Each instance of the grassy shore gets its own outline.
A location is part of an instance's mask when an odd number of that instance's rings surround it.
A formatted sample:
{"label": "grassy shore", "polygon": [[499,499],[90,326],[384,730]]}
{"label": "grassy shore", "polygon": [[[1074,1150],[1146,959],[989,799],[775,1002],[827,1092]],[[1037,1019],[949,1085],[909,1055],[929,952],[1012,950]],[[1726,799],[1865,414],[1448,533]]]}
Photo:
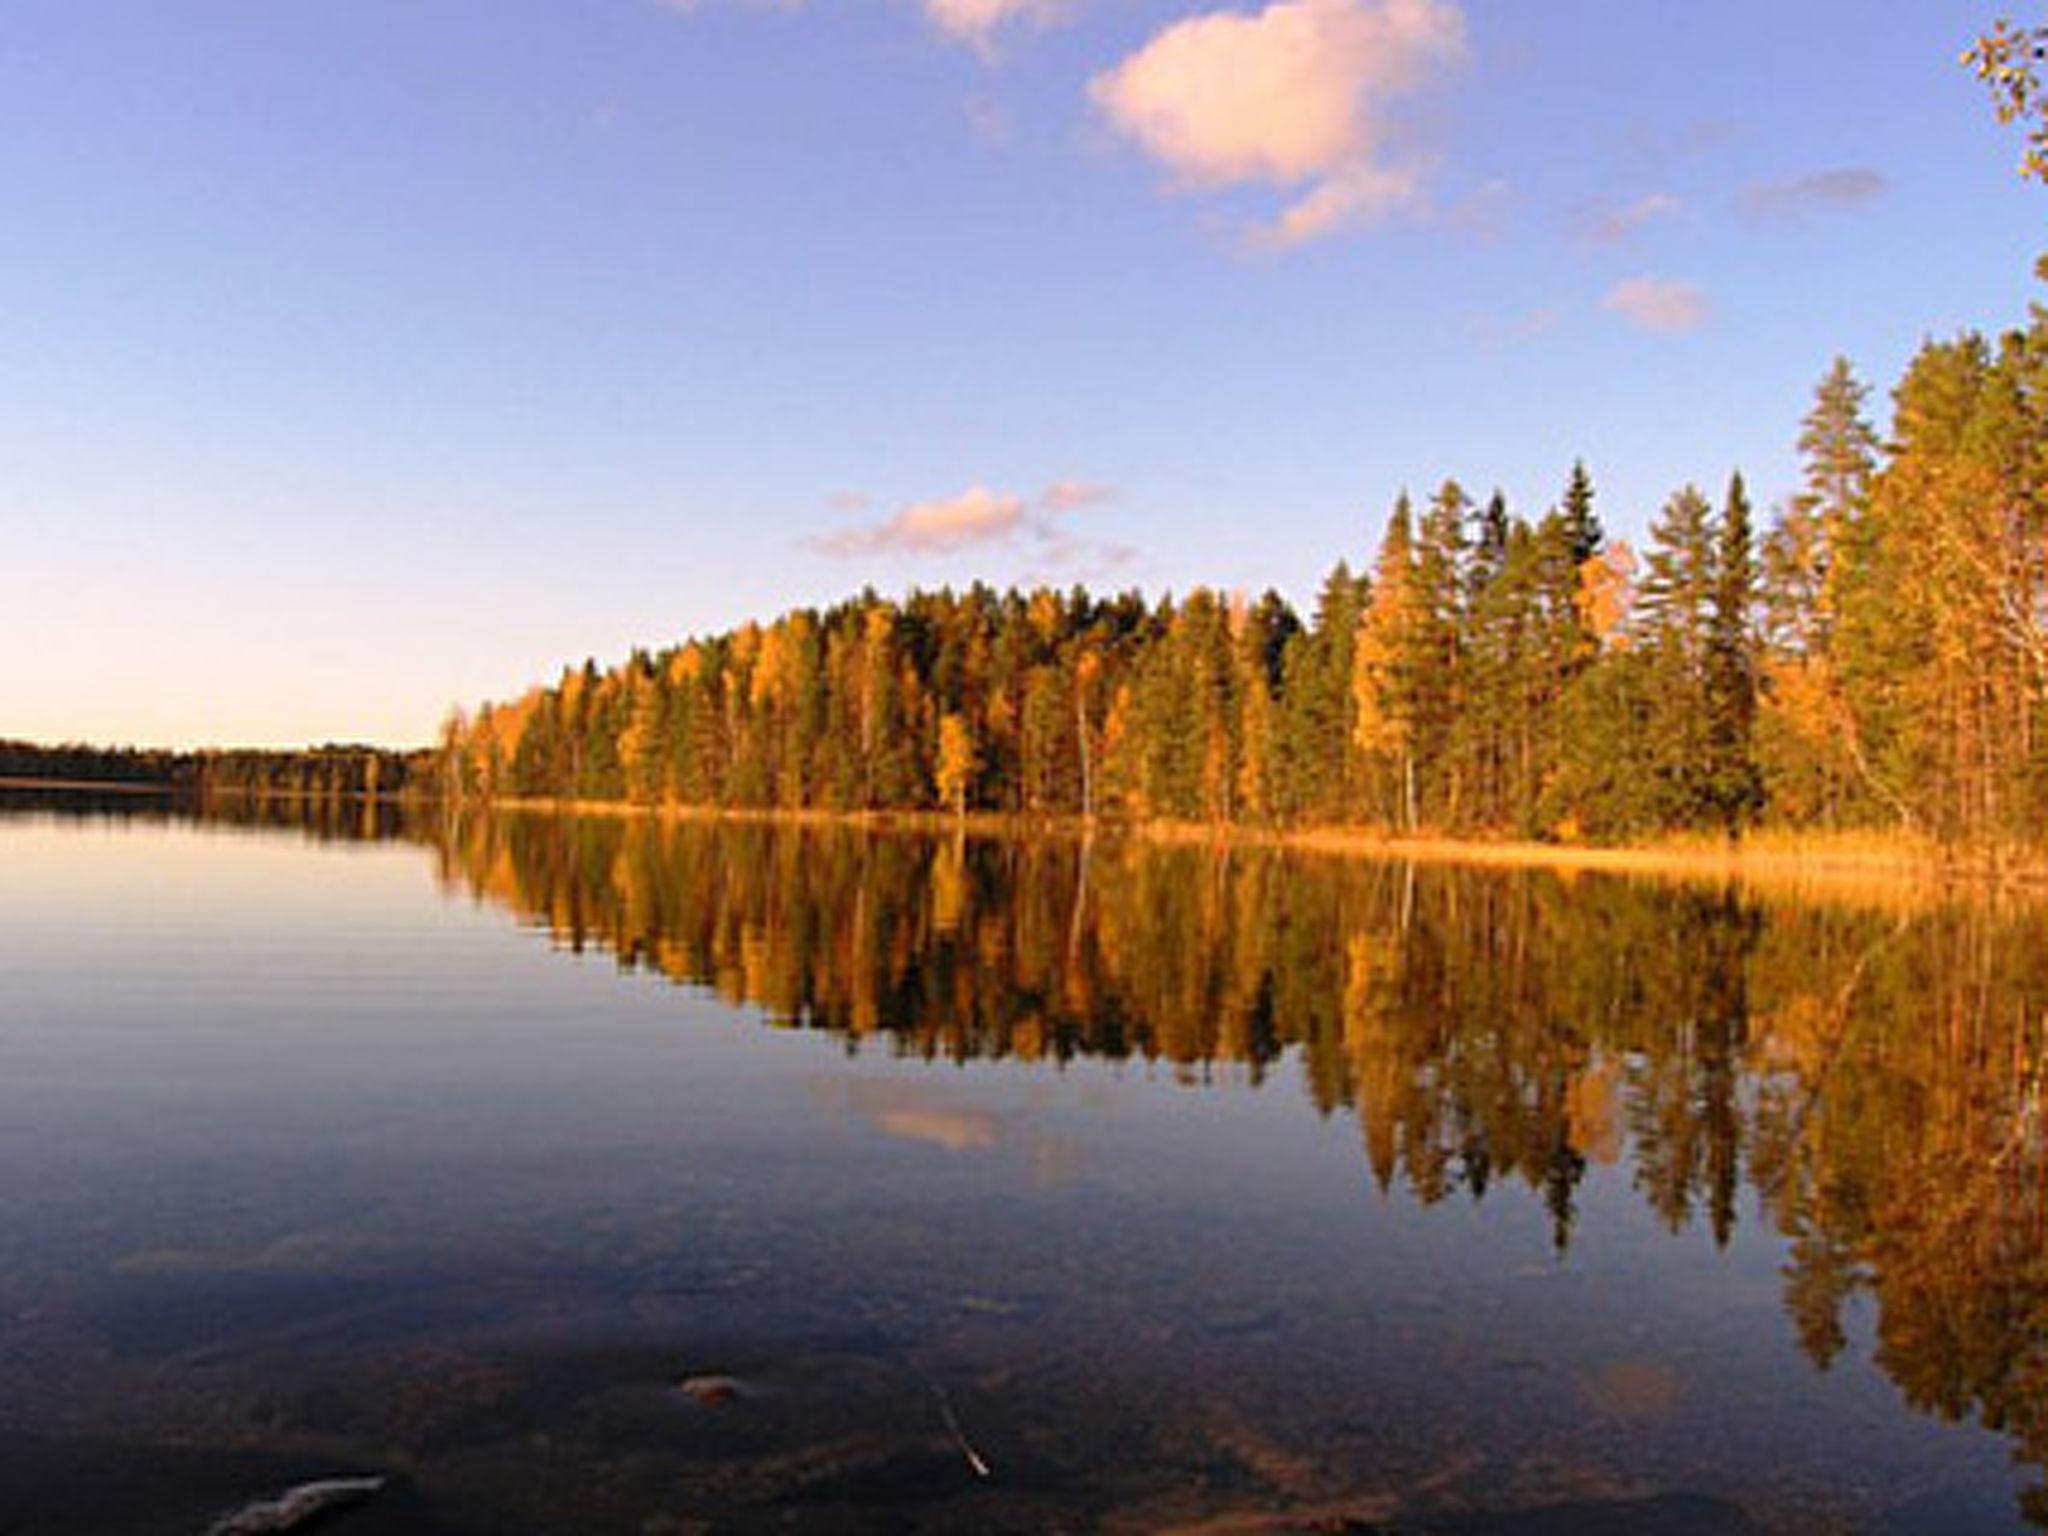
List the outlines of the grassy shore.
{"label": "grassy shore", "polygon": [[[1594,845],[1473,836],[1403,835],[1366,827],[1264,828],[1190,821],[946,812],[648,806],[628,802],[501,797],[489,805],[496,811],[726,823],[849,827],[875,831],[994,838],[1100,839],[1183,846],[1283,848],[1317,855],[1498,868],[1544,869],[1566,876],[1587,872],[1751,886],[1792,894],[1855,896],[1889,900],[1976,891],[2048,894],[2048,850],[2029,847],[1956,848],[1901,832],[1799,832],[1765,829],[1733,842],[1717,836],[1676,835],[1624,845]],[[170,787],[7,779],[0,787],[161,794]],[[363,800],[360,793],[212,791],[214,797],[287,800]],[[414,793],[375,798],[422,808],[435,803]]]}
{"label": "grassy shore", "polygon": [[1479,837],[1409,836],[1363,827],[1264,828],[1187,821],[1027,816],[974,811],[961,818],[946,812],[796,810],[642,806],[624,802],[499,799],[494,809],[687,821],[832,826],[990,838],[1033,837],[1125,839],[1167,845],[1288,848],[1318,855],[1482,867],[1544,869],[1567,875],[1592,872],[1846,894],[1861,886],[1867,895],[1936,894],[1967,889],[2048,892],[2048,850],[2029,848],[1955,848],[1900,832],[1752,832],[1736,843],[1717,836],[1679,835],[1615,846]]}

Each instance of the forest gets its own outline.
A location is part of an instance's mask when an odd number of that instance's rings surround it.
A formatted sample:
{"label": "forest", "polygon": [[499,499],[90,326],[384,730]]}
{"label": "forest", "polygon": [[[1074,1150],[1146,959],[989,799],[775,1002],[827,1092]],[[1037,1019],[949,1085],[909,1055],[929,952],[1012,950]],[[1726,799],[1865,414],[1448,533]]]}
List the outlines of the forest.
{"label": "forest", "polygon": [[1841,358],[1827,370],[1798,429],[1803,486],[1762,522],[1739,473],[1712,497],[1689,485],[1668,497],[1639,550],[1604,534],[1592,475],[1573,464],[1554,506],[1533,518],[1448,479],[1422,500],[1397,499],[1369,567],[1338,561],[1305,617],[1274,591],[1256,597],[1202,587],[1149,602],[1135,592],[945,590],[859,597],[598,666],[590,661],[519,697],[451,716],[438,749],[440,789],[452,801],[569,800],[675,807],[970,812],[1602,841],[1693,831],[1735,837],[1752,828],[1896,830],[1948,844],[2040,843],[2048,827],[2048,310],[2035,304],[2025,323],[1995,338],[1972,332],[1923,345],[1892,392],[1889,430],[1872,423],[1869,388]]}

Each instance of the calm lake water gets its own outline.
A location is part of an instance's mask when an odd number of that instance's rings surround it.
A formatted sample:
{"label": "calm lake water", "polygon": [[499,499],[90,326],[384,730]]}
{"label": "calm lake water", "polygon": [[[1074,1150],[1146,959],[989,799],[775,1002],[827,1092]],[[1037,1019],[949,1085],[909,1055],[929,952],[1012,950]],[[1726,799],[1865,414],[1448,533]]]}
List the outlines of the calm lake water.
{"label": "calm lake water", "polygon": [[828,1530],[2027,1530],[2048,1448],[2048,917],[2036,905],[1918,904],[1878,891],[1813,905],[1696,888],[1117,843],[961,841],[830,830],[522,817],[409,825],[355,808],[201,820],[150,805],[14,797],[0,823],[0,1531],[201,1533],[224,1514],[315,1477],[385,1476],[383,1492],[330,1522],[336,1532]]}

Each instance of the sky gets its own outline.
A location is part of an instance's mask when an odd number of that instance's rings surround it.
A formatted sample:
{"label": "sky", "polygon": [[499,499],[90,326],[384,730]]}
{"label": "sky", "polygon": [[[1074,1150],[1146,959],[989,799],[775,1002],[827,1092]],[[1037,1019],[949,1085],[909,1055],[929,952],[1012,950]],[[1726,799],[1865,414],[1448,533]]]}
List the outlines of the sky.
{"label": "sky", "polygon": [[163,745],[425,744],[451,706],[510,696],[590,655],[602,661],[857,592],[972,582],[1280,591],[1305,608],[1335,560],[1369,562],[1394,496],[1455,479],[1539,516],[1583,457],[1611,533],[1637,539],[1670,492],[1744,471],[1765,508],[1795,489],[1798,418],[1837,353],[1884,395],[1922,339],[2023,320],[2048,229],[2048,190],[2018,178],[2019,133],[1998,123],[1958,55],[1995,14],[1968,4],[1616,0],[165,0],[7,0],[0,39],[0,736]]}

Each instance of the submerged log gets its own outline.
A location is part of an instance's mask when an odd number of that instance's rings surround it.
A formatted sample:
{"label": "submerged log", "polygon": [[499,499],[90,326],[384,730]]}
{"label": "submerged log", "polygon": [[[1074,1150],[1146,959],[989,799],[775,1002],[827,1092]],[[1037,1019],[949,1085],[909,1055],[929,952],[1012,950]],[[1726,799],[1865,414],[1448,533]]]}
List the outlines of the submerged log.
{"label": "submerged log", "polygon": [[314,1519],[332,1511],[366,1501],[382,1490],[387,1480],[382,1477],[346,1477],[312,1481],[292,1487],[274,1499],[259,1500],[211,1525],[206,1536],[264,1536],[297,1530]]}

